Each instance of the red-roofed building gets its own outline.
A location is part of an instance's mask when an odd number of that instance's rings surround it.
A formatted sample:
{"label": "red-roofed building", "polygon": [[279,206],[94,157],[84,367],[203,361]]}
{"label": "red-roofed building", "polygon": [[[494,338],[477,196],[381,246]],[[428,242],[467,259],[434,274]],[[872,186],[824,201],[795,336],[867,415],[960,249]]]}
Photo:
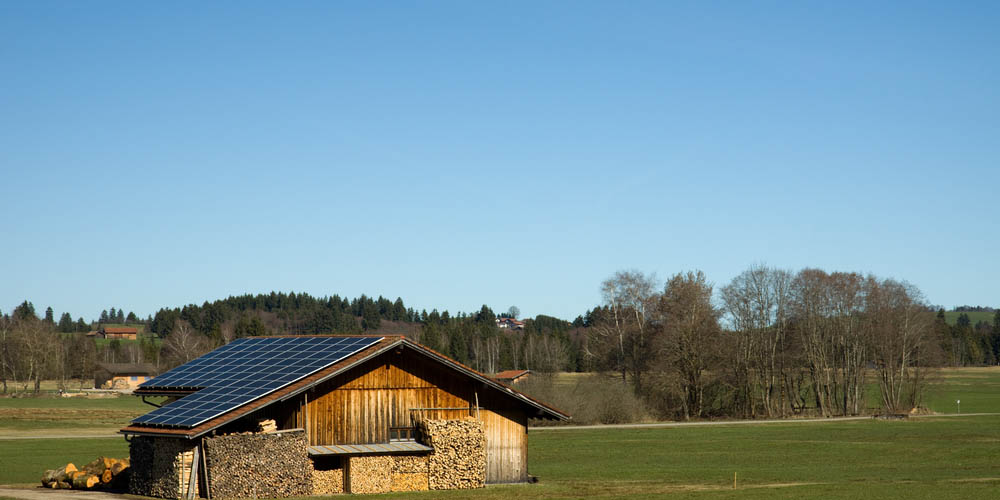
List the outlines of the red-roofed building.
{"label": "red-roofed building", "polygon": [[136,340],[138,332],[136,328],[132,327],[102,327],[97,334],[103,338],[109,339]]}
{"label": "red-roofed building", "polygon": [[511,318],[499,318],[496,320],[498,328],[502,328],[516,330],[520,330],[524,328],[524,322]]}
{"label": "red-roofed building", "polygon": [[515,384],[529,377],[532,372],[529,370],[506,370],[496,374],[493,378],[503,383],[510,384]]}

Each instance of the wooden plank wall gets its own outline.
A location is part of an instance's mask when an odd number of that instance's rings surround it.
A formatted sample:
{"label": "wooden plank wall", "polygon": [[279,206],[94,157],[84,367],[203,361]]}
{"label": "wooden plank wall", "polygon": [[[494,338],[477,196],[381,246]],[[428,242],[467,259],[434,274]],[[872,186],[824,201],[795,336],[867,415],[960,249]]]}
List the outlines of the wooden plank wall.
{"label": "wooden plank wall", "polygon": [[307,392],[306,416],[290,405],[279,411],[278,422],[299,422],[307,429],[311,445],[383,443],[388,442],[388,428],[412,426],[411,410],[422,408],[461,408],[469,410],[436,411],[433,416],[475,415],[472,409],[478,396],[480,407],[491,409],[479,411],[486,431],[487,451],[487,479],[489,483],[527,481],[527,462],[526,417],[524,409],[496,391],[408,349],[397,352],[389,352],[359,366]]}

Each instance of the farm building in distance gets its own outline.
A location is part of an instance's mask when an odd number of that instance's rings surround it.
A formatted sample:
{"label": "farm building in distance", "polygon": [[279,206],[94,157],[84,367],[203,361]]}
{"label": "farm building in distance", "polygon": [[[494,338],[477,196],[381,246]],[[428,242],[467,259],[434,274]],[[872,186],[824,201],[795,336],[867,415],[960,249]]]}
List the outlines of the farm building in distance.
{"label": "farm building in distance", "polygon": [[497,380],[506,384],[516,384],[528,378],[531,374],[531,370],[508,370],[497,373],[494,377]]}
{"label": "farm building in distance", "polygon": [[529,418],[564,420],[570,416],[403,337],[282,336],[242,338],[141,385],[134,393],[141,396],[169,396],[166,404],[139,418],[121,431],[131,439],[131,493],[170,498],[256,498],[483,487],[487,483],[528,482],[527,423]]}
{"label": "farm building in distance", "polygon": [[138,330],[134,327],[103,327],[95,331],[88,332],[85,336],[109,339],[130,340],[137,340],[138,336]]}
{"label": "farm building in distance", "polygon": [[153,365],[146,363],[99,363],[95,370],[95,380],[94,387],[97,389],[134,389],[140,384],[152,378],[156,373],[156,369]]}

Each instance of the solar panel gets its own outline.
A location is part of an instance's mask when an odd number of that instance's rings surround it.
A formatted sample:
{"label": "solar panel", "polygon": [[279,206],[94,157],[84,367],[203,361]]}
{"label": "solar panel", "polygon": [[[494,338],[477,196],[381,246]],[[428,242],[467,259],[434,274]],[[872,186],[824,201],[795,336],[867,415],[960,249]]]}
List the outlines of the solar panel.
{"label": "solar panel", "polygon": [[193,427],[275,391],[377,343],[382,338],[368,337],[250,337],[237,340],[139,385],[140,389],[193,389],[198,391],[132,420],[137,424]]}

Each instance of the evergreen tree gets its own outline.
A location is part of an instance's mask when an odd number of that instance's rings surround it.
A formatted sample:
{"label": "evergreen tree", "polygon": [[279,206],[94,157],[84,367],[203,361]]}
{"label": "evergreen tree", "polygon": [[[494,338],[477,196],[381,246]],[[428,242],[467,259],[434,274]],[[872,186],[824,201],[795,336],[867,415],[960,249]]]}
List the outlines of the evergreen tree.
{"label": "evergreen tree", "polygon": [[439,326],[433,323],[427,323],[423,325],[420,343],[423,345],[438,352],[443,352],[441,338],[441,334],[439,330]]}
{"label": "evergreen tree", "polygon": [[125,321],[125,316],[122,309],[119,309],[117,313],[116,319],[117,323],[124,323]]}
{"label": "evergreen tree", "polygon": [[99,323],[108,323],[109,321],[109,315],[107,310],[102,310],[101,315],[100,313]]}
{"label": "evergreen tree", "polygon": [[477,313],[475,321],[478,323],[491,323],[495,324],[497,316],[493,312],[489,307],[484,304],[481,308],[481,310]]}
{"label": "evergreen tree", "polygon": [[32,303],[26,300],[22,304],[18,305],[13,311],[12,316],[15,320],[22,320],[37,319],[34,307]]}
{"label": "evergreen tree", "polygon": [[89,330],[89,326],[81,316],[77,321],[76,324],[76,331],[79,332],[88,332]]}
{"label": "evergreen tree", "polygon": [[250,336],[263,336],[268,335],[271,333],[256,314],[248,318],[246,317],[241,317],[234,328],[234,335],[238,338]]}
{"label": "evergreen tree", "polygon": [[70,314],[71,313],[65,312],[61,316],[58,325],[58,331],[66,333],[72,332],[75,330],[75,326]]}
{"label": "evergreen tree", "polygon": [[369,300],[364,303],[362,311],[362,328],[367,331],[370,330],[377,330],[380,326],[380,316],[377,305],[373,301]]}
{"label": "evergreen tree", "polygon": [[45,312],[44,320],[47,324],[52,325],[54,325],[55,321],[54,320],[54,312],[52,308],[48,306]]}
{"label": "evergreen tree", "polygon": [[401,298],[397,297],[397,298],[393,304],[392,315],[392,321],[403,321],[407,320],[407,311],[403,302]]}
{"label": "evergreen tree", "polygon": [[139,321],[134,313],[134,312],[129,311],[128,316],[127,316],[125,321],[128,323],[135,323]]}
{"label": "evergreen tree", "polygon": [[116,308],[112,307],[111,306],[108,316],[108,322],[115,322],[117,319],[117,313]]}

